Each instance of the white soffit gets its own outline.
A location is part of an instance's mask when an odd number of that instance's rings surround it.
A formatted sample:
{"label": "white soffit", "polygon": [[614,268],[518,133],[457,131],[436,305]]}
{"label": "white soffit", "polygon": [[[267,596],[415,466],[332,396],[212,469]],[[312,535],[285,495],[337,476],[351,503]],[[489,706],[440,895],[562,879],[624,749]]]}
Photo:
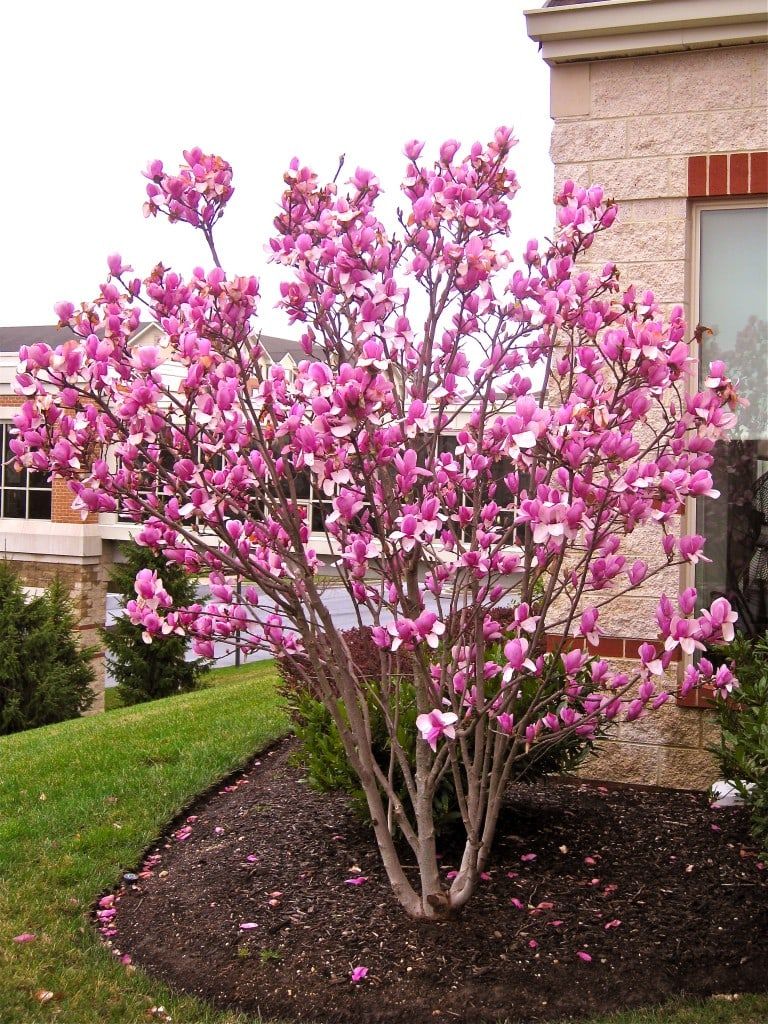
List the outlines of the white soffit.
{"label": "white soffit", "polygon": [[600,2],[575,3],[565,6],[529,10],[525,12],[528,35],[540,44],[544,60],[551,65],[569,62],[760,42],[768,41],[768,5],[765,0],[632,0],[604,0]]}

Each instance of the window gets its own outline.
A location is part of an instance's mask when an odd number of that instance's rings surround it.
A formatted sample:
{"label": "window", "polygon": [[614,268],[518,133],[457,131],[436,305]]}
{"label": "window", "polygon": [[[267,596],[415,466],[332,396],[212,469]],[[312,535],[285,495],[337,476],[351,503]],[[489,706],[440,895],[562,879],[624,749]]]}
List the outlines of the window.
{"label": "window", "polygon": [[2,454],[2,465],[0,465],[0,517],[22,519],[50,520],[51,516],[51,484],[47,478],[48,474],[24,469],[18,471],[13,467],[14,457],[10,449],[13,427],[11,423],[3,422],[0,426],[0,450]]}
{"label": "window", "polygon": [[720,594],[727,597],[739,613],[739,628],[750,633],[768,630],[768,287],[768,206],[731,203],[719,206],[702,206],[698,211],[698,321],[713,332],[703,337],[700,364],[700,379],[705,378],[710,361],[724,359],[731,379],[738,380],[741,394],[749,400],[749,407],[740,410],[737,426],[728,439],[717,443],[712,474],[721,499],[698,502],[696,531],[707,538],[707,555],[713,562],[697,564],[696,583],[704,607]]}

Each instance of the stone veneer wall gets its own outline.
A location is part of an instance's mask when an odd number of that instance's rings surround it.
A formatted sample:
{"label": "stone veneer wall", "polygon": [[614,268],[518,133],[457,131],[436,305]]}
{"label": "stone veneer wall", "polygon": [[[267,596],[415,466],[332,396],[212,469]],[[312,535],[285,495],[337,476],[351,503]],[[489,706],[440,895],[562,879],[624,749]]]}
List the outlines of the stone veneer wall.
{"label": "stone veneer wall", "polygon": [[[689,196],[753,195],[768,189],[764,182],[765,151],[768,147],[768,47],[762,44],[558,65],[551,69],[553,132],[551,150],[557,183],[570,178],[583,185],[602,184],[621,209],[615,226],[595,243],[589,255],[593,267],[612,259],[619,264],[624,282],[652,289],[665,308],[680,303],[691,323],[691,227]],[[689,788],[705,788],[717,777],[714,761],[704,748],[716,738],[711,716],[698,707],[684,707],[672,701],[640,722],[619,724],[616,739],[605,743],[597,760],[590,762],[582,772],[590,777]],[[654,611],[661,590],[675,591],[680,582],[674,569],[650,586],[645,584],[601,613],[601,623],[620,644],[626,640],[624,655],[636,653],[638,640],[656,639]],[[631,540],[639,558],[648,545],[640,530]],[[617,666],[631,669],[634,663],[617,652],[612,659]],[[667,683],[675,692],[678,669],[673,666]],[[705,164],[710,178],[708,189],[699,181]]]}
{"label": "stone veneer wall", "polygon": [[103,642],[98,633],[98,628],[104,624],[106,616],[107,568],[102,561],[72,563],[33,561],[16,557],[10,563],[25,587],[45,589],[57,575],[68,590],[78,624],[78,636],[82,646],[95,646],[99,651],[91,661],[95,676],[93,687],[95,698],[87,714],[96,713],[104,710],[104,697],[106,665]]}

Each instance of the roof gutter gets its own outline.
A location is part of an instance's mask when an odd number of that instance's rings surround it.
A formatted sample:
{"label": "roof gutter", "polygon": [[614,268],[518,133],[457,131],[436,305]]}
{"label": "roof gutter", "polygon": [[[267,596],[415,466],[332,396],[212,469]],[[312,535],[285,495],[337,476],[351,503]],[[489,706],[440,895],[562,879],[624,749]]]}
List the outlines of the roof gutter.
{"label": "roof gutter", "polygon": [[529,10],[525,12],[528,36],[540,43],[543,59],[550,65],[581,61],[761,42],[768,41],[768,9],[764,0],[714,0],[603,0],[566,6]]}

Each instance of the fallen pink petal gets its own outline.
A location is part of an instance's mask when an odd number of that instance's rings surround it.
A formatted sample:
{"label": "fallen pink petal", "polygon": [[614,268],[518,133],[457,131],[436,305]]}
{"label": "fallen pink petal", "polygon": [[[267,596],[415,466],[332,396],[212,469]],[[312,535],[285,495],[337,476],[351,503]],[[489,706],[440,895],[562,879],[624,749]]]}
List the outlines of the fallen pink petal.
{"label": "fallen pink petal", "polygon": [[533,853],[527,853],[520,857],[521,862],[531,862],[537,860],[537,854]]}
{"label": "fallen pink petal", "polygon": [[615,929],[621,925],[621,920],[615,919],[608,922],[604,925],[604,929],[607,930]]}
{"label": "fallen pink petal", "polygon": [[13,941],[17,943],[26,943],[34,941],[37,938],[36,934],[29,932],[25,932],[13,937]]}
{"label": "fallen pink petal", "polygon": [[258,924],[253,922],[244,922],[239,925],[239,930],[253,930],[258,928]]}
{"label": "fallen pink petal", "polygon": [[362,966],[356,966],[351,972],[350,977],[351,983],[358,983],[366,977],[368,973],[368,967]]}
{"label": "fallen pink petal", "polygon": [[344,885],[356,886],[364,885],[363,884],[368,881],[368,876],[357,876],[344,880]]}
{"label": "fallen pink petal", "polygon": [[588,953],[584,951],[577,951],[577,955],[579,959],[580,959],[584,962],[592,962],[592,956]]}

